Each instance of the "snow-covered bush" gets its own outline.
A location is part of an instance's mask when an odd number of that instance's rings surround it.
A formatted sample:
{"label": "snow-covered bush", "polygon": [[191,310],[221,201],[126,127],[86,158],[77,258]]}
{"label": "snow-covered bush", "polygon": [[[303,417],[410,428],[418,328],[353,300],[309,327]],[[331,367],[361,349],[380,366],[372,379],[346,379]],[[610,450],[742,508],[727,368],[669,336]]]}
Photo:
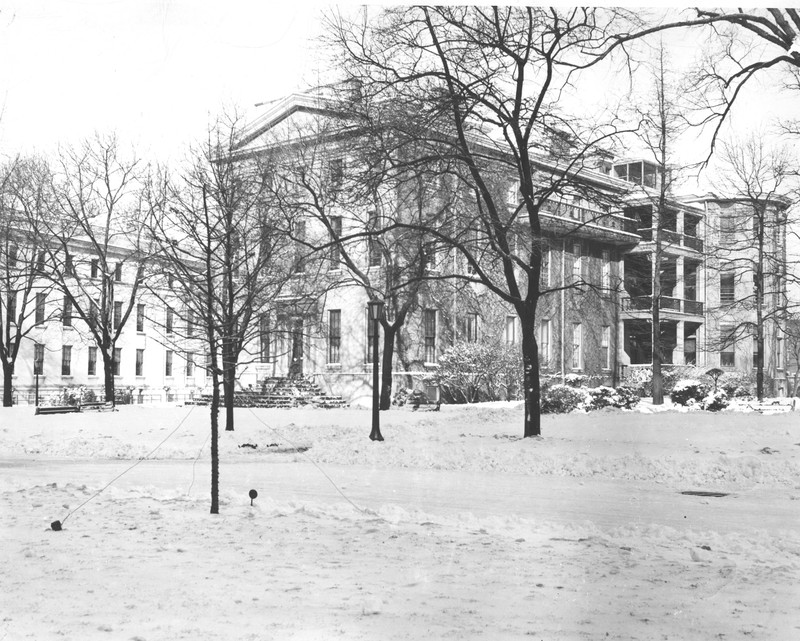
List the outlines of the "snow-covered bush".
{"label": "snow-covered bush", "polygon": [[696,403],[701,403],[709,393],[709,387],[705,384],[697,380],[689,379],[691,380],[683,380],[676,383],[670,395],[672,402],[678,404],[686,406]]}
{"label": "snow-covered bush", "polygon": [[729,404],[728,395],[722,390],[717,390],[716,392],[712,390],[701,400],[701,408],[705,410],[715,412],[726,408]]}
{"label": "snow-covered bush", "polygon": [[640,397],[634,389],[625,386],[621,386],[616,388],[617,403],[615,407],[627,409],[631,409],[639,403]]}
{"label": "snow-covered bush", "polygon": [[605,407],[618,407],[620,400],[613,388],[603,386],[586,390],[587,397],[586,406],[586,410],[592,410],[601,409]]}
{"label": "snow-covered bush", "polygon": [[736,397],[738,398],[747,397],[751,397],[755,395],[756,385],[755,376],[751,373],[745,373],[737,371],[730,371],[723,374],[719,379],[718,388],[724,391],[728,398]]}
{"label": "snow-covered bush", "polygon": [[430,384],[438,386],[441,392],[442,400],[447,403],[471,403],[483,401],[511,400],[519,398],[522,387],[522,360],[520,350],[512,346],[487,343],[457,343],[446,350],[438,359],[438,369],[430,376]]}
{"label": "snow-covered bush", "polygon": [[583,386],[587,381],[587,376],[573,373],[568,373],[563,378],[565,385],[575,388],[579,388]]}
{"label": "snow-covered bush", "polygon": [[540,405],[542,413],[568,413],[583,406],[586,401],[586,393],[571,386],[558,384],[552,386],[543,388],[541,395]]}

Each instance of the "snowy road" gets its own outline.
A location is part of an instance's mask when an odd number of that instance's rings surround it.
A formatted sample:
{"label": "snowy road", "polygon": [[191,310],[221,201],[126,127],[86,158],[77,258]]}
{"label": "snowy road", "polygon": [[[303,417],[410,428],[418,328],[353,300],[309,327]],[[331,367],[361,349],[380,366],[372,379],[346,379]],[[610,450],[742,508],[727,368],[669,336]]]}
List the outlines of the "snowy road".
{"label": "snowy road", "polygon": [[[590,522],[601,528],[635,525],[669,526],[675,529],[727,533],[758,530],[800,532],[800,491],[761,488],[734,492],[724,497],[685,496],[679,492],[710,489],[691,486],[677,490],[654,484],[565,477],[407,469],[382,470],[363,467],[326,465],[322,468],[347,498],[363,509],[378,510],[384,504],[444,516],[469,513],[477,517],[513,515],[526,520],[567,524]],[[241,497],[242,503],[249,503],[248,492],[251,488],[278,501],[298,501],[319,504],[341,503],[345,500],[323,473],[311,463],[256,460],[241,457],[222,462],[220,486],[224,494]],[[51,483],[72,483],[100,489],[131,465],[131,461],[6,459],[0,459],[0,476],[7,486],[26,487]],[[113,483],[119,489],[153,485],[162,489],[185,488],[194,498],[209,493],[209,461],[144,461]],[[103,502],[103,494],[93,501]]]}

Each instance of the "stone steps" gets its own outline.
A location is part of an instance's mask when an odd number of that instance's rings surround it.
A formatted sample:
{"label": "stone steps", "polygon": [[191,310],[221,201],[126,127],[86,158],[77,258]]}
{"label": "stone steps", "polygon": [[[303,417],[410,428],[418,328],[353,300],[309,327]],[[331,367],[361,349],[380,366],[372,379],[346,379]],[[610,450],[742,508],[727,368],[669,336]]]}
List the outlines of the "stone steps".
{"label": "stone steps", "polygon": [[[265,380],[261,392],[235,392],[234,397],[234,407],[271,408],[287,408],[308,406],[327,409],[346,407],[347,405],[341,397],[323,394],[319,387],[307,379],[270,378]],[[187,401],[187,404],[202,405],[209,405],[211,401],[211,394],[204,394],[198,399]]]}

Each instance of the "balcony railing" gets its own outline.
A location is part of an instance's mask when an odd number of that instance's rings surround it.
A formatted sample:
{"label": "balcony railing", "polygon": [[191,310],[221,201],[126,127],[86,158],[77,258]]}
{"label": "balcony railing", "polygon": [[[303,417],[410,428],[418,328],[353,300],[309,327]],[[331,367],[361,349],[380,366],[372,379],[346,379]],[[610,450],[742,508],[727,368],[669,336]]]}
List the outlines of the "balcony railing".
{"label": "balcony railing", "polygon": [[[661,230],[662,240],[665,242],[689,248],[702,253],[704,245],[702,240],[696,237],[678,233],[671,230]],[[653,241],[653,228],[639,228],[634,231],[639,234],[643,241]]]}
{"label": "balcony railing", "polygon": [[[694,315],[703,315],[704,311],[704,303],[700,301],[688,300],[661,296],[659,309]],[[650,311],[652,308],[652,297],[648,296],[640,296],[636,297],[622,298],[622,309],[625,311]]]}
{"label": "balcony railing", "polygon": [[540,210],[544,213],[574,221],[580,224],[592,224],[615,230],[636,234],[636,221],[617,214],[612,214],[570,203],[547,200],[542,203]]}

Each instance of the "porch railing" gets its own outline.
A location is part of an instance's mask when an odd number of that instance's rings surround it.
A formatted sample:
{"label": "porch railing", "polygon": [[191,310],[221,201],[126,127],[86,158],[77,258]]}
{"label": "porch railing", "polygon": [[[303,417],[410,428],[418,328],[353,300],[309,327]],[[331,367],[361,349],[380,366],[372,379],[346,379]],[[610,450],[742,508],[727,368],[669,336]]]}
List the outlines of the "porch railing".
{"label": "porch railing", "polygon": [[[662,296],[660,300],[660,309],[695,315],[703,315],[704,311],[704,303],[700,301],[688,300]],[[625,311],[648,311],[652,309],[652,297],[648,296],[638,296],[636,297],[627,297],[622,299],[622,309]]]}
{"label": "porch railing", "polygon": [[[685,247],[702,253],[704,245],[702,240],[696,237],[678,233],[678,232],[665,229],[661,230],[662,238],[665,242]],[[653,241],[653,228],[639,228],[634,231],[641,236],[642,240],[648,242]]]}

